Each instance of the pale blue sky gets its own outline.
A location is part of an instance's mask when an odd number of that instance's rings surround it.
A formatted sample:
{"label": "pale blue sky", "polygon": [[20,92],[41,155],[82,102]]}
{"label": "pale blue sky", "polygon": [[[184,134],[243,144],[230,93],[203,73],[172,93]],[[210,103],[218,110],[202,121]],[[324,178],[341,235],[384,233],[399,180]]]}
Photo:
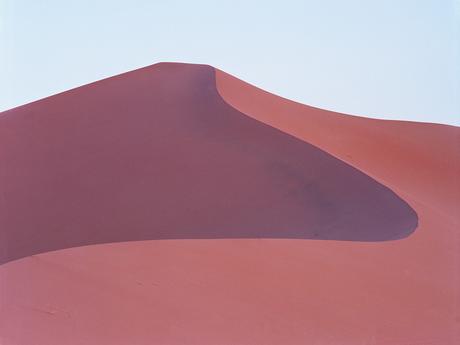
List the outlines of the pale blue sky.
{"label": "pale blue sky", "polygon": [[193,62],[210,64],[269,91],[306,104],[351,114],[375,117],[444,123],[460,125],[459,74],[459,0],[308,0],[298,1],[262,0],[258,1],[166,0],[158,1],[122,0],[0,0],[0,111],[103,78],[161,61]]}

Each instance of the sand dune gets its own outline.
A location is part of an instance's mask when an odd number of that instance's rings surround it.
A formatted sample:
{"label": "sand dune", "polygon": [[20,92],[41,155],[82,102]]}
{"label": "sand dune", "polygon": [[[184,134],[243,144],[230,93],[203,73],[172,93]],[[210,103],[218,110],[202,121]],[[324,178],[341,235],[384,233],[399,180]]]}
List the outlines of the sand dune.
{"label": "sand dune", "polygon": [[356,169],[319,149],[251,118],[229,106],[221,99],[216,89],[214,68],[200,65],[161,64],[102,81],[11,110],[1,120],[1,142],[4,170],[4,205],[3,232],[7,245],[0,262],[7,261],[47,251],[91,244],[133,240],[217,238],[298,238],[371,241],[389,240],[407,237],[417,226],[417,216],[410,207],[390,190]]}
{"label": "sand dune", "polygon": [[456,126],[376,120],[339,114],[298,104],[265,92],[206,65],[160,64],[107,79],[2,113],[0,117],[2,174],[1,258],[0,275],[0,342],[7,344],[385,344],[457,344],[459,340],[459,222],[460,130]]}

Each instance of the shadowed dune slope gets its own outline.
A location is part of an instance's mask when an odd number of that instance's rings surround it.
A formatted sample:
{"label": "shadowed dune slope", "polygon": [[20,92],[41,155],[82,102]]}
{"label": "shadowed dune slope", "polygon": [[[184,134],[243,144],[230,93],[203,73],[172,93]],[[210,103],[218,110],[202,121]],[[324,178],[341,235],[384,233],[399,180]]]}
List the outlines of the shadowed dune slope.
{"label": "shadowed dune slope", "polygon": [[215,88],[215,70],[210,66],[163,63],[91,84],[6,112],[0,119],[3,207],[1,213],[1,230],[5,245],[1,258],[2,262],[46,251],[91,244],[122,241],[156,239],[233,238],[289,238],[374,241],[401,239],[411,233],[416,227],[417,217],[414,211],[389,189],[361,172],[313,146],[242,114],[222,101]]}

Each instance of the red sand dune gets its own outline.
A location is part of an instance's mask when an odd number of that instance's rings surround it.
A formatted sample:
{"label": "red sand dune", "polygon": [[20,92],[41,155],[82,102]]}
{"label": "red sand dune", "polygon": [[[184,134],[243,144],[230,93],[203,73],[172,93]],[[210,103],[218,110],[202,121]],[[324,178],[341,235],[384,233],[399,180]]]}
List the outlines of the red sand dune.
{"label": "red sand dune", "polygon": [[0,263],[47,251],[97,243],[158,239],[235,238],[300,238],[372,241],[400,239],[414,231],[418,220],[415,212],[392,191],[351,166],[307,143],[253,119],[226,104],[216,91],[215,72],[212,67],[200,65],[161,64],[111,78],[6,112],[1,121],[0,131],[5,203],[2,231],[8,245],[0,258]]}
{"label": "red sand dune", "polygon": [[[460,129],[452,126],[367,119],[343,115],[294,103],[267,93],[208,66],[159,64],[92,84],[0,114],[2,178],[1,256],[3,262],[25,257],[0,266],[0,344],[422,344],[456,344],[460,341],[459,292],[459,223]],[[93,245],[42,253],[87,244]]]}

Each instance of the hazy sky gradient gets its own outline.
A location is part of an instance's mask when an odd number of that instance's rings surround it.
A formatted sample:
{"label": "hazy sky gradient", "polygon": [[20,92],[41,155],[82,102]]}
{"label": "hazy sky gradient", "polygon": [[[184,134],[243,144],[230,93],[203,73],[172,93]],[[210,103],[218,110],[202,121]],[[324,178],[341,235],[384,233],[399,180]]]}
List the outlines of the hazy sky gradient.
{"label": "hazy sky gradient", "polygon": [[205,0],[175,1],[171,0],[153,1],[82,0],[74,1],[50,0],[0,0],[0,111],[109,76],[161,61],[193,62],[210,64],[269,91],[300,102],[345,113],[374,117],[445,123],[460,125],[459,74],[459,0],[378,0],[227,1]]}

